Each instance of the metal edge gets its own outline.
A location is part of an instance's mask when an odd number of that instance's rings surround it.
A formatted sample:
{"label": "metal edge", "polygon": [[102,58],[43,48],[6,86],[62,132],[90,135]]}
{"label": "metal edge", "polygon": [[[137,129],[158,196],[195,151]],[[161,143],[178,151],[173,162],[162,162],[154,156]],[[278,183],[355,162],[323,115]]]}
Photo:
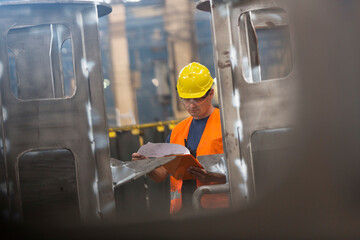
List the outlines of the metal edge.
{"label": "metal edge", "polygon": [[25,5],[55,4],[94,4],[97,6],[98,12],[98,17],[101,17],[109,14],[112,12],[112,8],[110,4],[107,3],[103,0],[97,0],[93,1],[89,0],[74,0],[76,1],[68,0],[44,0],[24,1],[19,0],[17,1],[9,1],[1,2],[0,0],[0,7],[3,6]]}

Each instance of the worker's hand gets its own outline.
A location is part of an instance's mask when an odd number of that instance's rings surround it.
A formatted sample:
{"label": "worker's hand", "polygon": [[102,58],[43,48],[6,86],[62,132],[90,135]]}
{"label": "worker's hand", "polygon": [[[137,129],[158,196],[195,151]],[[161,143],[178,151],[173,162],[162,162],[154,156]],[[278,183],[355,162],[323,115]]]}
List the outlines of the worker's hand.
{"label": "worker's hand", "polygon": [[226,177],[224,174],[209,172],[204,169],[192,166],[188,168],[188,172],[195,177],[200,181],[204,183],[215,182],[219,184],[225,184],[226,182]]}
{"label": "worker's hand", "polygon": [[148,159],[148,158],[138,153],[133,153],[132,156],[132,161],[139,160]]}

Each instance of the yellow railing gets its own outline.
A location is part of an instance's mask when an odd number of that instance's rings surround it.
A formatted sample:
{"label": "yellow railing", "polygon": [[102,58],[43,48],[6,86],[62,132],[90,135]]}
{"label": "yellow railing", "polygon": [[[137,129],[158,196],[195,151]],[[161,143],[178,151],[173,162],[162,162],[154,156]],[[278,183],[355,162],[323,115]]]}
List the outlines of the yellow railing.
{"label": "yellow railing", "polygon": [[157,122],[153,123],[149,123],[137,125],[131,125],[119,127],[110,127],[109,130],[109,137],[112,138],[116,137],[116,132],[129,131],[134,135],[139,135],[141,131],[141,129],[149,128],[153,128],[156,127],[157,131],[160,132],[164,132],[166,125],[171,131],[175,126],[175,125],[181,121],[182,120],[170,120],[172,121]]}

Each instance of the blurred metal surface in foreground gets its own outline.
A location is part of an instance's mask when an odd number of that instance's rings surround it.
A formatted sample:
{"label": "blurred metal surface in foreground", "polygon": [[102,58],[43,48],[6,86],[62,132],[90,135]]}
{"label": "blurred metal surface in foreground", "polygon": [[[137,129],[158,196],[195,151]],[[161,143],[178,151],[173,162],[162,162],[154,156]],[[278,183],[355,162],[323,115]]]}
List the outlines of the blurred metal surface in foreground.
{"label": "blurred metal surface in foreground", "polygon": [[[66,224],[84,222],[92,222],[100,219],[114,216],[114,199],[110,166],[108,132],[105,114],[103,90],[103,78],[101,68],[98,33],[98,20],[100,1],[2,1],[0,5],[0,58],[1,120],[0,191],[1,218],[15,223],[24,220],[30,224],[60,222]],[[55,215],[68,207],[77,213],[66,215]],[[111,12],[110,6],[101,4],[101,9],[107,9],[103,14]],[[46,216],[48,212],[54,212],[55,217],[50,219]],[[25,212],[31,212],[32,216],[24,216]],[[42,204],[48,206],[43,209]]]}
{"label": "blurred metal surface in foreground", "polygon": [[298,79],[296,73],[296,67],[293,63],[294,54],[292,50],[292,29],[289,22],[289,14],[283,1],[254,0],[250,1],[201,1],[198,7],[208,6],[211,10],[216,69],[222,125],[225,156],[228,164],[231,203],[234,208],[245,208],[251,203],[268,192],[274,190],[289,173],[289,169],[294,167],[294,161],[286,158],[286,154],[294,143],[291,136],[292,128],[296,125],[297,101],[298,103],[296,82]]}

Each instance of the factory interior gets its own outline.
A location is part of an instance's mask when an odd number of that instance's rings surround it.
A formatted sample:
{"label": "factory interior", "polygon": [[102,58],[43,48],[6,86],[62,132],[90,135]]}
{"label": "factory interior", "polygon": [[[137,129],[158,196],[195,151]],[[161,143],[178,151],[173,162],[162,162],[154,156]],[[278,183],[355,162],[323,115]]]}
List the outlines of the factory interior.
{"label": "factory interior", "polygon": [[[0,239],[263,239],[360,239],[360,227],[360,30],[356,24],[360,19],[360,1],[349,0],[25,0],[0,0]],[[187,143],[194,121],[203,119],[195,114],[205,103],[214,111],[208,114],[194,153]],[[193,88],[200,89],[201,78],[205,76],[209,84],[199,95],[184,95],[182,82],[195,75]],[[191,170],[194,166],[212,179],[204,181]],[[223,199],[226,204],[209,204],[211,199]],[[175,181],[180,181],[179,189],[174,189]],[[167,173],[159,180],[161,169]]]}

